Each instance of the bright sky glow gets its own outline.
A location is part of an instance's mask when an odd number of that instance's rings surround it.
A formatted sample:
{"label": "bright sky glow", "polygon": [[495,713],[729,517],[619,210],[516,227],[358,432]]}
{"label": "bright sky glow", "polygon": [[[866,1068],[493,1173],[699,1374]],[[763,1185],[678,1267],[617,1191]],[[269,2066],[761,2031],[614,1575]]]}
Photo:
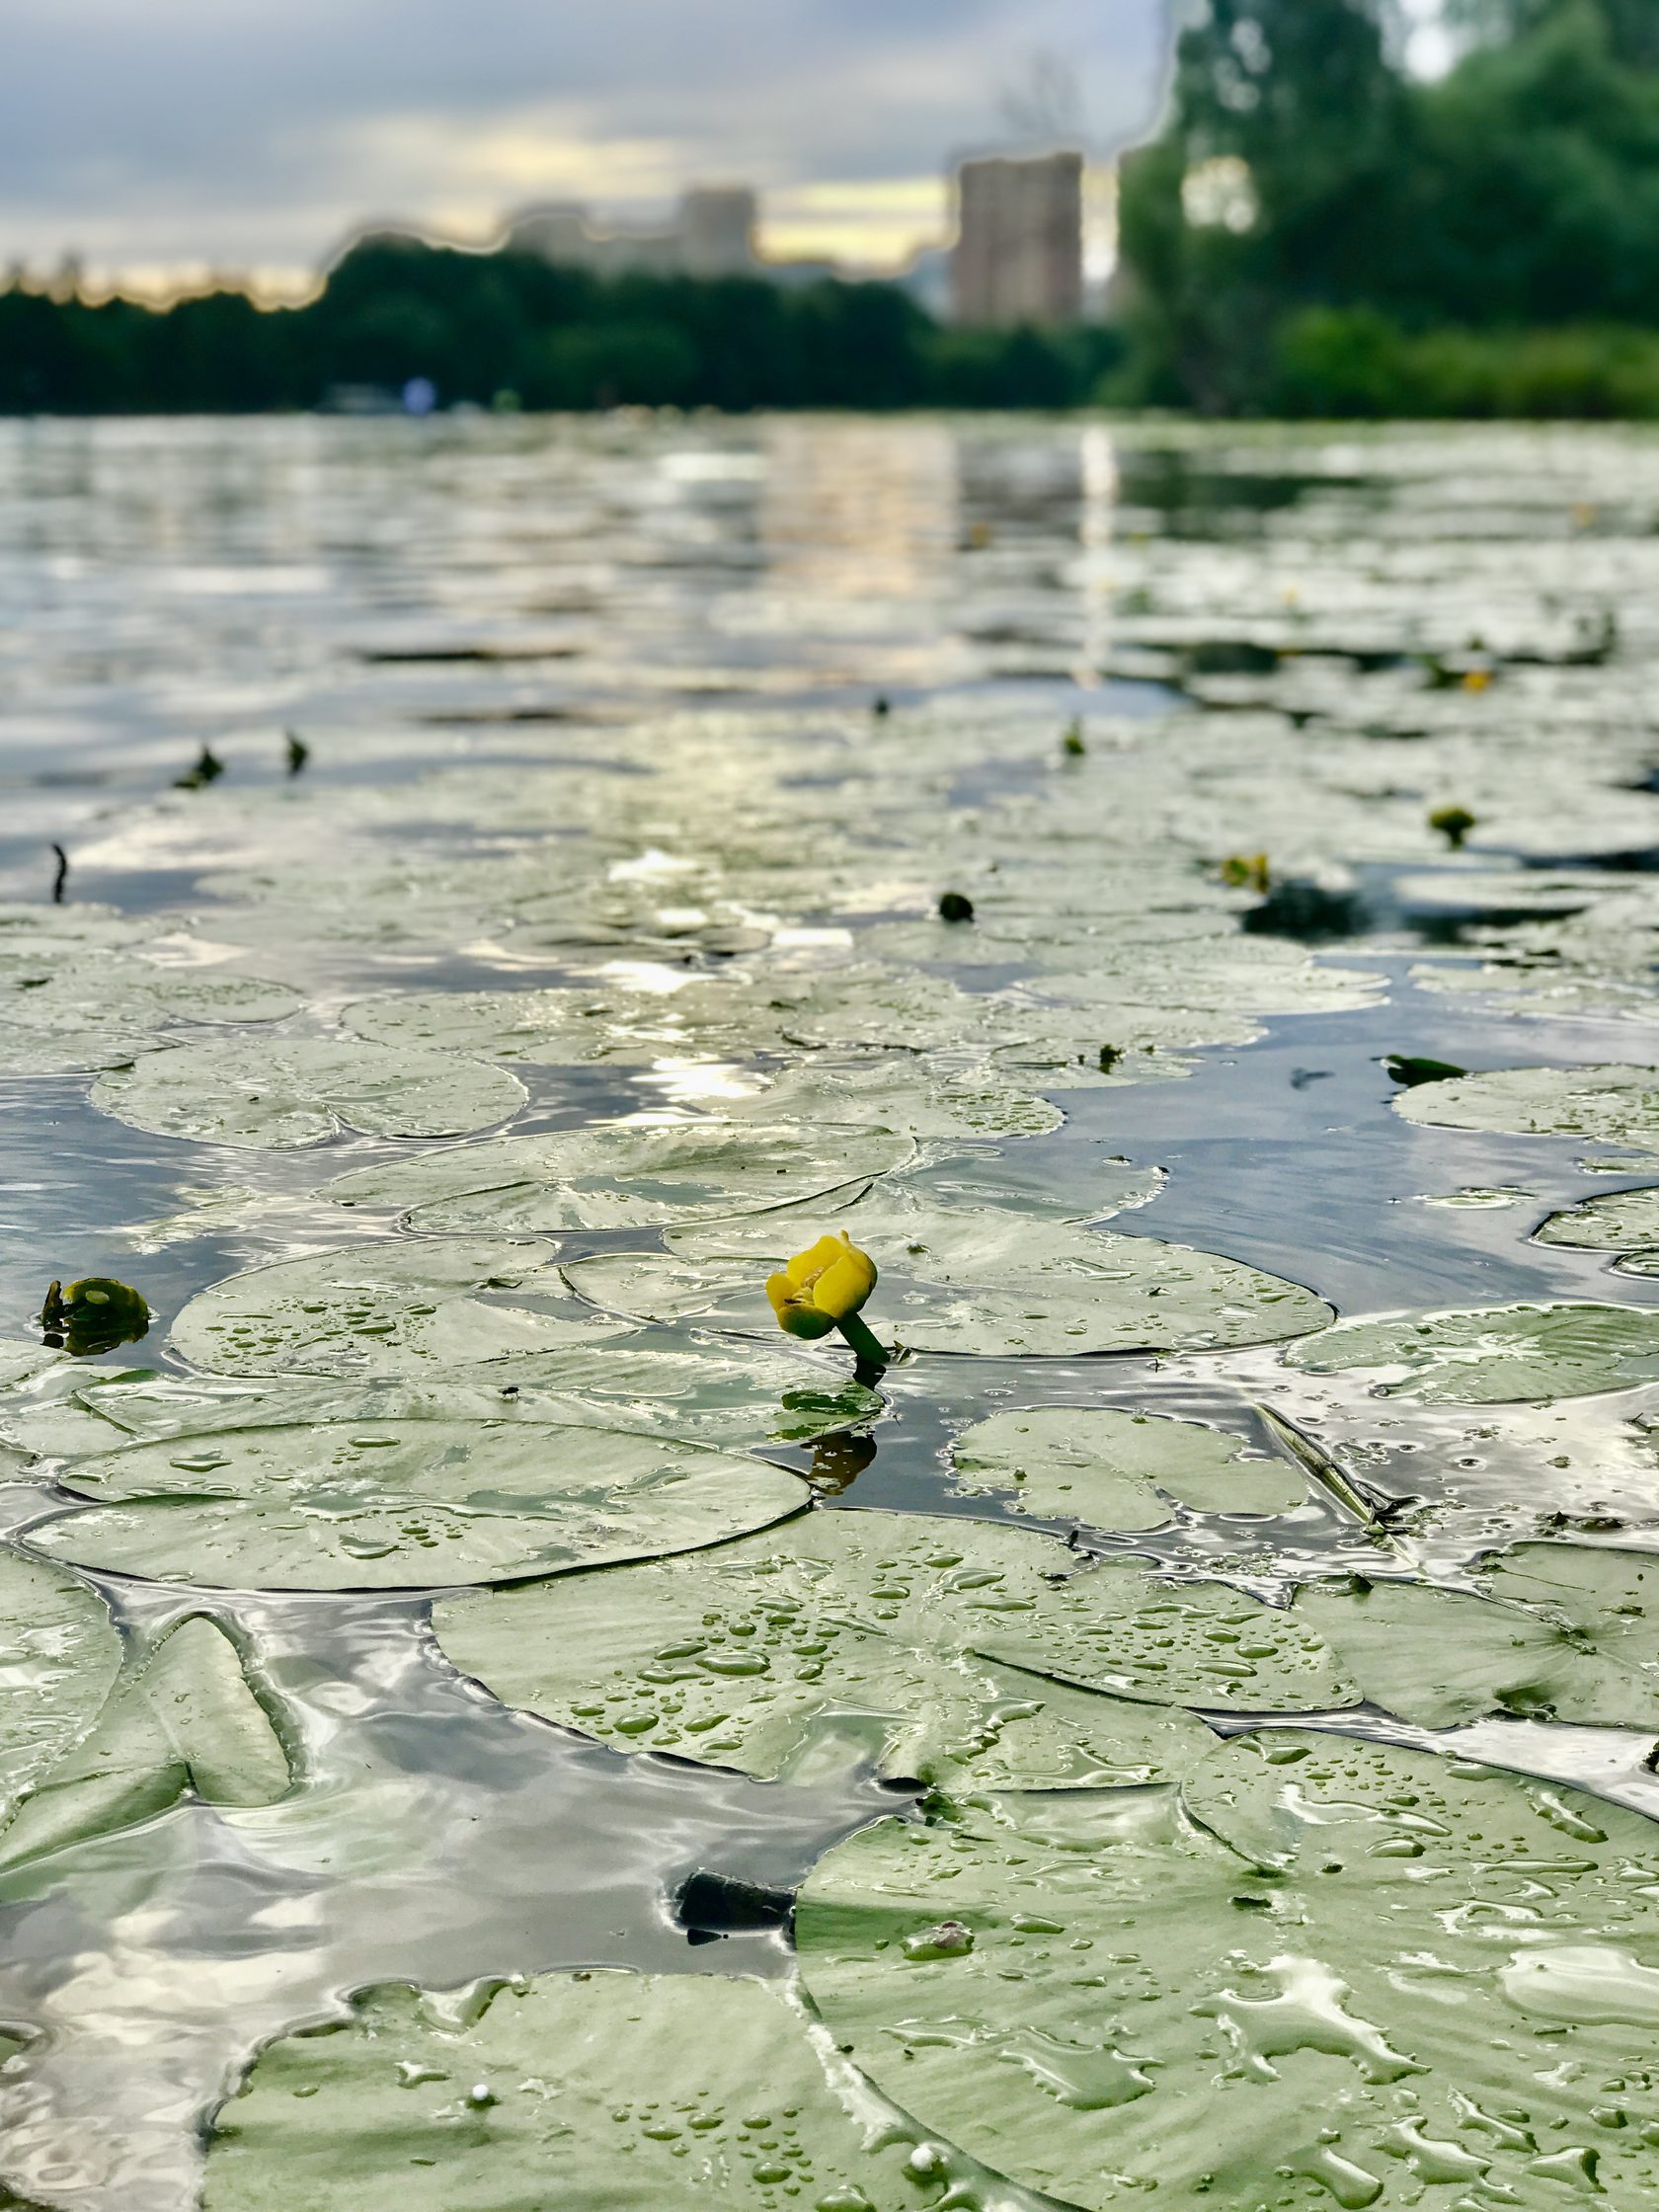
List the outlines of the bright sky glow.
{"label": "bright sky glow", "polygon": [[1163,0],[614,0],[597,10],[561,0],[6,0],[6,66],[0,74],[0,257],[47,270],[73,250],[93,275],[119,274],[158,285],[219,268],[261,275],[271,287],[292,289],[362,220],[393,219],[484,241],[511,209],[538,199],[585,199],[601,219],[649,220],[689,182],[748,180],[764,194],[766,250],[892,266],[943,234],[946,169],[954,157],[1016,139],[1040,87],[1068,86],[1094,151],[1108,151],[1146,128],[1158,102],[1165,41]]}

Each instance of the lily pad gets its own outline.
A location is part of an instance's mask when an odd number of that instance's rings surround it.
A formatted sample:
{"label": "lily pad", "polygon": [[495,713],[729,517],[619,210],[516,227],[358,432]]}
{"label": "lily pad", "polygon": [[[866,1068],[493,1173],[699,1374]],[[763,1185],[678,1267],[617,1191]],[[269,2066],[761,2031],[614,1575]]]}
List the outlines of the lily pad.
{"label": "lily pad", "polygon": [[552,1424],[382,1420],[226,1430],[201,1438],[143,1444],[74,1462],[65,1479],[79,1495],[106,1501],[38,1529],[31,1540],[46,1555],[153,1579],[240,1589],[415,1588],[508,1580],[716,1543],[798,1511],[811,1494],[797,1476],[766,1462],[614,1430]]}
{"label": "lily pad", "polygon": [[910,2161],[916,2132],[886,2114],[826,2047],[788,1985],[748,1979],[609,1973],[543,1976],[527,1985],[492,1986],[461,2001],[431,1999],[402,1986],[374,1990],[356,2000],[350,2022],[286,2038],[265,2049],[240,2093],[219,2110],[207,2151],[203,2212],[261,2212],[303,2204],[309,2212],[362,2212],[394,2202],[406,2212],[496,2212],[554,2203],[605,2212],[777,2211],[786,2204],[831,2212],[888,2212],[919,2200]]}
{"label": "lily pad", "polygon": [[1393,1110],[1404,1119],[1430,1126],[1504,1134],[1566,1137],[1659,1150],[1659,1068],[1614,1064],[1571,1068],[1530,1067],[1498,1070],[1407,1089],[1392,1098]]}
{"label": "lily pad", "polygon": [[[834,1224],[876,1259],[882,1279],[865,1319],[914,1351],[996,1357],[1061,1356],[1127,1350],[1205,1350],[1275,1341],[1321,1328],[1331,1310],[1307,1291],[1241,1263],[1145,1237],[1122,1237],[1013,1212],[940,1208],[882,1191],[836,1214]],[[776,1326],[762,1292],[765,1275],[812,1239],[804,1210],[787,1220],[797,1241],[782,1240],[782,1221],[733,1222],[669,1233],[669,1255],[603,1253],[573,1264],[566,1273],[573,1287],[597,1304],[634,1317],[664,1320],[694,1316],[739,1333],[769,1334]]]}
{"label": "lily pad", "polygon": [[345,1377],[419,1376],[522,1354],[559,1350],[627,1333],[623,1324],[603,1321],[567,1294],[550,1245],[532,1241],[455,1240],[376,1242],[238,1273],[187,1303],[174,1325],[171,1342],[180,1355],[201,1369],[230,1376],[331,1375]]}
{"label": "lily pad", "polygon": [[1337,1654],[1368,1697],[1401,1718],[1427,1727],[1449,1727],[1491,1714],[1653,1730],[1659,1727],[1659,1555],[1538,1541],[1519,1545],[1487,1562],[1484,1576],[1492,1598],[1404,1583],[1303,1589],[1293,1612]]}
{"label": "lily pad", "polygon": [[[896,1054],[840,1062],[817,1052],[802,1066],[781,1069],[749,1111],[815,1124],[821,1121],[868,1122],[919,1140],[961,1137],[979,1139],[1044,1136],[1062,1127],[1065,1116],[1047,1098],[1037,1095],[1037,1081],[1021,1083],[988,1063],[945,1054]],[[746,1111],[740,1101],[726,1109],[735,1115]]]}
{"label": "lily pad", "polygon": [[189,1796],[226,1807],[270,1805],[287,1793],[292,1780],[289,1758],[263,1693],[250,1684],[240,1654],[220,1626],[197,1615],[171,1628],[125,1682],[117,1684],[88,1737],[29,1795],[0,1833],[0,1870],[156,1816]]}
{"label": "lily pad", "polygon": [[1197,1723],[1165,1726],[1147,1706],[1303,1711],[1353,1700],[1358,1694],[1317,1639],[1288,1615],[1214,1585],[1162,1585],[1136,1564],[1104,1563],[1058,1583],[1074,1559],[1054,1538],[1004,1525],[845,1510],[815,1512],[759,1539],[620,1573],[439,1603],[434,1625],[447,1654],[504,1699],[629,1749],[660,1750],[771,1778],[871,1759],[885,1775],[992,1786],[1053,1787],[1159,1778],[1190,1752]]}
{"label": "lily pad", "polygon": [[798,1902],[797,1938],[807,1988],[841,2048],[914,2118],[1011,2179],[1064,2203],[1105,2212],[1153,2187],[1173,2204],[1407,2207],[1449,2184],[1462,2203],[1507,2202],[1538,2212],[1581,2193],[1640,2204],[1659,2183],[1648,2049],[1659,2011],[1659,1832],[1638,1814],[1398,1748],[1277,1730],[1213,1750],[1176,1792],[1149,1799],[1006,1799],[925,1830],[888,1822],[831,1850]]}
{"label": "lily pad", "polygon": [[328,1195],[343,1206],[370,1206],[408,1215],[412,1227],[427,1233],[509,1234],[556,1229],[646,1226],[779,1207],[863,1182],[907,1163],[916,1150],[910,1139],[873,1128],[698,1122],[664,1126],[601,1125],[462,1146],[346,1175],[328,1185]]}
{"label": "lily pad", "polygon": [[281,1039],[181,1046],[145,1057],[129,1070],[106,1073],[92,1086],[92,1103],[104,1112],[154,1134],[252,1148],[292,1149],[322,1144],[348,1128],[383,1138],[460,1136],[510,1119],[528,1094],[507,1070],[451,1053],[318,1039]]}
{"label": "lily pad", "polygon": [[267,1023],[292,1016],[305,1004],[301,994],[285,985],[230,971],[197,966],[163,967],[143,960],[112,958],[20,966],[4,961],[0,944],[0,1021],[43,1030],[102,1027],[151,1032],[173,1025]]}
{"label": "lily pad", "polygon": [[882,1397],[827,1364],[743,1343],[692,1349],[637,1341],[530,1355],[434,1375],[354,1380],[313,1377],[232,1379],[173,1373],[97,1377],[65,1397],[44,1398],[7,1415],[4,1433],[20,1447],[42,1457],[66,1459],[107,1451],[127,1438],[152,1441],[293,1423],[385,1420],[522,1420],[608,1427],[739,1449],[771,1442],[800,1443],[875,1420],[883,1411]]}
{"label": "lily pad", "polygon": [[1622,1253],[1659,1249],[1659,1187],[1611,1194],[1553,1214],[1535,1232],[1540,1243],[1606,1252]]}
{"label": "lily pad", "polygon": [[1376,1392],[1419,1401],[1475,1404],[1547,1400],[1628,1388],[1659,1379],[1659,1310],[1586,1303],[1528,1303],[1343,1321],[1286,1351],[1286,1365],[1315,1374],[1377,1370]]}
{"label": "lily pad", "polygon": [[[435,1046],[488,1059],[562,1066],[607,1057],[614,1024],[605,1018],[597,993],[568,988],[550,988],[508,990],[401,992],[358,1001],[344,1010],[343,1023],[355,1036],[400,1048]],[[672,1048],[661,1043],[648,1051],[648,1058]]]}
{"label": "lily pad", "polygon": [[1303,1504],[1306,1486],[1282,1459],[1249,1453],[1239,1439],[1197,1423],[1102,1408],[1058,1406],[999,1412],[961,1433],[950,1448],[957,1488],[965,1492],[1012,1492],[1018,1510],[1047,1519],[1066,1519],[1107,1532],[1159,1528],[1171,1520],[1173,1504],[1204,1513],[1277,1515]]}
{"label": "lily pad", "polygon": [[91,1728],[120,1669],[121,1640],[102,1600],[82,1582],[37,1560],[0,1550],[0,1821],[6,1818]]}

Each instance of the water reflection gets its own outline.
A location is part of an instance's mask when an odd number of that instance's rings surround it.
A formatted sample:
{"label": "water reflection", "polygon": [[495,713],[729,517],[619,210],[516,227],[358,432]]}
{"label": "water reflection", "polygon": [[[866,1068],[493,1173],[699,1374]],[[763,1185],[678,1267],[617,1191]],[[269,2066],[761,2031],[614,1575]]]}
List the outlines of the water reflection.
{"label": "water reflection", "polygon": [[806,1478],[820,1494],[827,1497],[843,1495],[875,1462],[879,1449],[876,1437],[866,1432],[844,1430],[818,1439],[813,1448],[811,1465],[806,1471]]}

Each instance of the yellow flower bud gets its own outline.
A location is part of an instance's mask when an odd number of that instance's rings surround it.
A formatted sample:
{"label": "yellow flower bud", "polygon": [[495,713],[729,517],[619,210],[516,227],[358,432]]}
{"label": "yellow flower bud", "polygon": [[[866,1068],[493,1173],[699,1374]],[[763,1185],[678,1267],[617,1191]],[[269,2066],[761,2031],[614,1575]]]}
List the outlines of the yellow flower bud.
{"label": "yellow flower bud", "polygon": [[857,1315],[872,1294],[877,1281],[877,1269],[868,1255],[853,1245],[844,1234],[826,1235],[805,1252],[787,1261],[783,1270],[767,1279],[766,1292],[782,1330],[799,1338],[818,1339]]}
{"label": "yellow flower bud", "polygon": [[130,1287],[111,1278],[89,1278],[70,1284],[66,1291],[58,1281],[50,1283],[40,1319],[45,1342],[77,1357],[94,1356],[145,1336],[152,1318],[145,1299]]}

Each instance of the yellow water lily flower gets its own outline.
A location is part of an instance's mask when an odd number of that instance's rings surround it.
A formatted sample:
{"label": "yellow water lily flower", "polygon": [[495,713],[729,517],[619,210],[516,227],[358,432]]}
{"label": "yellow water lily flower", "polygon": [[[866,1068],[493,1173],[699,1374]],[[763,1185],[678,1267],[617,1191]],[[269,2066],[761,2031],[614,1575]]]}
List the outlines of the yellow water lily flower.
{"label": "yellow water lily flower", "polygon": [[858,1316],[874,1290],[879,1276],[874,1261],[841,1233],[825,1235],[808,1250],[787,1261],[782,1271],[769,1276],[765,1291],[782,1330],[796,1337],[813,1341],[838,1328],[864,1364],[886,1366],[887,1355]]}

